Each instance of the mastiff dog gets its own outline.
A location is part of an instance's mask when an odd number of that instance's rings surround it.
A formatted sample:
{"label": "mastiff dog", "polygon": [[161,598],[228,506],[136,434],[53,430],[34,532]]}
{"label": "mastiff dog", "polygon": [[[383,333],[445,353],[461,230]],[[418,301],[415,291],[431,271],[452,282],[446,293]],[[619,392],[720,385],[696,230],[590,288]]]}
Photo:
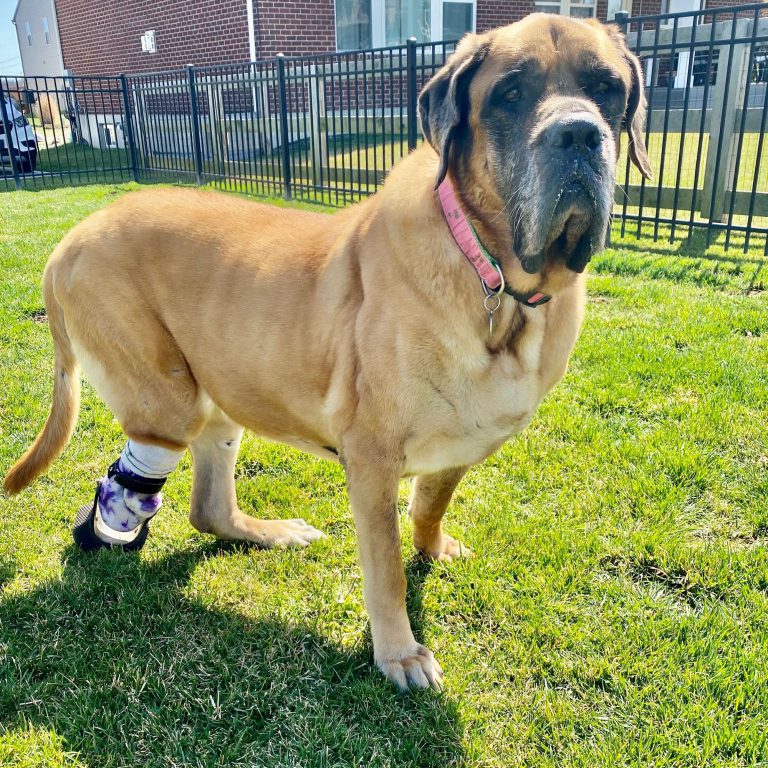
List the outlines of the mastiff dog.
{"label": "mastiff dog", "polygon": [[262,546],[303,546],[324,535],[303,520],[257,520],[237,507],[234,471],[243,429],[343,464],[356,532],[375,663],[398,687],[441,687],[442,672],[431,651],[417,641],[409,624],[397,512],[398,481],[415,476],[410,506],[415,548],[429,558],[448,561],[470,552],[440,527],[453,492],[467,468],[482,461],[528,424],[542,399],[564,373],[581,324],[585,300],[585,267],[604,242],[613,204],[616,163],[622,130],[627,132],[629,157],[646,178],[651,175],[642,133],[646,108],[641,67],[615,26],[536,13],[516,23],[482,34],[468,34],[419,95],[418,107],[426,143],[394,167],[378,194],[335,215],[280,209],[214,192],[166,189],[130,193],[73,228],[55,249],[44,272],[43,291],[56,356],[52,408],[41,433],[4,479],[5,490],[18,493],[49,466],[70,439],[79,409],[79,368],[111,409],[128,438],[127,448],[97,483],[95,498],[76,514],[75,538],[82,548],[142,546],[165,478],[187,448],[193,461],[190,521],[197,530]]}

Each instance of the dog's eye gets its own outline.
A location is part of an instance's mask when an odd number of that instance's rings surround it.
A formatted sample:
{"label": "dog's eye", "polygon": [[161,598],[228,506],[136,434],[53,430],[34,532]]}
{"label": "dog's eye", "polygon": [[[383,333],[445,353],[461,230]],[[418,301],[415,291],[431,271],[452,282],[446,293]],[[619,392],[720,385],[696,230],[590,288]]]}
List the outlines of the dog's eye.
{"label": "dog's eye", "polygon": [[611,83],[607,81],[602,81],[598,83],[595,89],[597,93],[603,95],[608,93],[611,89]]}
{"label": "dog's eye", "polygon": [[521,96],[519,88],[513,87],[507,91],[504,95],[504,99],[509,102],[515,102],[519,100]]}

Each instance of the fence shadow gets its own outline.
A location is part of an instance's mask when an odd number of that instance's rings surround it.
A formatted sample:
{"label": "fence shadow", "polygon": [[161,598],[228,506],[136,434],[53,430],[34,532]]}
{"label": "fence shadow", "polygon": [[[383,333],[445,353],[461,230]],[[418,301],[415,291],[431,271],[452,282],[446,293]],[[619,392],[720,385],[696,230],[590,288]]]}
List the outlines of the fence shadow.
{"label": "fence shadow", "polygon": [[[234,549],[213,543],[170,554],[152,562],[121,553],[83,554],[71,547],[65,551],[63,577],[31,592],[0,599],[0,649],[10,663],[0,667],[0,728],[51,730],[88,765],[320,765],[447,766],[463,764],[462,731],[456,705],[445,695],[426,691],[402,696],[372,668],[370,645],[347,652],[306,627],[292,625],[277,618],[252,620],[232,610],[206,604],[188,593],[189,574],[204,558],[228,558]],[[421,586],[430,566],[415,559],[408,564],[409,606],[417,637],[421,627]]]}
{"label": "fence shadow", "polygon": [[708,244],[705,229],[697,229],[683,237],[672,240],[660,236],[657,242],[652,241],[646,233],[641,234],[642,239],[638,241],[636,232],[629,231],[629,227],[625,238],[615,231],[612,235],[611,248],[656,254],[660,256],[684,256],[718,262],[762,265],[766,258],[759,253],[763,250],[763,241],[759,238],[754,238],[746,253],[743,250],[743,240],[737,243],[732,242],[728,251],[720,251],[721,245],[716,239]]}
{"label": "fence shadow", "polygon": [[764,242],[751,243],[747,253],[743,253],[743,243],[731,243],[731,250],[723,251],[720,243],[716,241],[708,245],[705,231],[695,231],[682,240],[671,242],[661,237],[658,243],[646,239],[637,241],[635,233],[629,233],[624,239],[614,232],[609,248],[594,259],[593,272],[638,276],[654,279],[660,278],[676,282],[746,293],[762,291],[768,287],[768,258],[763,254]]}

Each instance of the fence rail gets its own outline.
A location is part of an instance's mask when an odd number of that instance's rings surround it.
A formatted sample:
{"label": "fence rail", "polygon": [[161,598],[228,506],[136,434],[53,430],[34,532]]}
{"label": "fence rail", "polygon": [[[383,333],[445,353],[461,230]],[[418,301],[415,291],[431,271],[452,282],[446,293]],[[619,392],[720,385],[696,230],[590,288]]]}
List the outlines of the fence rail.
{"label": "fence rail", "polygon": [[[372,50],[276,58],[258,62],[107,77],[0,77],[0,191],[107,181],[178,182],[341,205],[375,193],[390,166],[420,142],[416,111],[417,93],[453,50],[454,42],[420,43],[409,41],[406,45]],[[643,61],[649,105],[646,139],[656,179],[650,183],[641,178],[622,151],[614,212],[622,233],[680,239],[699,231],[727,247],[762,247],[768,254],[768,164],[764,150],[768,105],[768,3],[694,12],[636,17],[616,15],[630,46]]]}

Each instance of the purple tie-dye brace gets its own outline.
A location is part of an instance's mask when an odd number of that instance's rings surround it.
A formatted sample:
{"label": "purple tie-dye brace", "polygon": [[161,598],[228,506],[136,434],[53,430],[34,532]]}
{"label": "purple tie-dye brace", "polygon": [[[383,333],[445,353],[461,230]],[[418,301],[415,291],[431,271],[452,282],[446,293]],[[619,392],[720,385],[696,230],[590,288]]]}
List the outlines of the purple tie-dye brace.
{"label": "purple tie-dye brace", "polygon": [[[117,531],[128,532],[135,530],[141,523],[155,515],[162,504],[162,493],[158,492],[153,494],[139,493],[126,489],[113,478],[104,477],[99,480],[99,490],[98,497],[101,516],[105,524],[110,528]],[[120,470],[126,474],[136,476],[135,474],[125,469],[121,463]]]}

